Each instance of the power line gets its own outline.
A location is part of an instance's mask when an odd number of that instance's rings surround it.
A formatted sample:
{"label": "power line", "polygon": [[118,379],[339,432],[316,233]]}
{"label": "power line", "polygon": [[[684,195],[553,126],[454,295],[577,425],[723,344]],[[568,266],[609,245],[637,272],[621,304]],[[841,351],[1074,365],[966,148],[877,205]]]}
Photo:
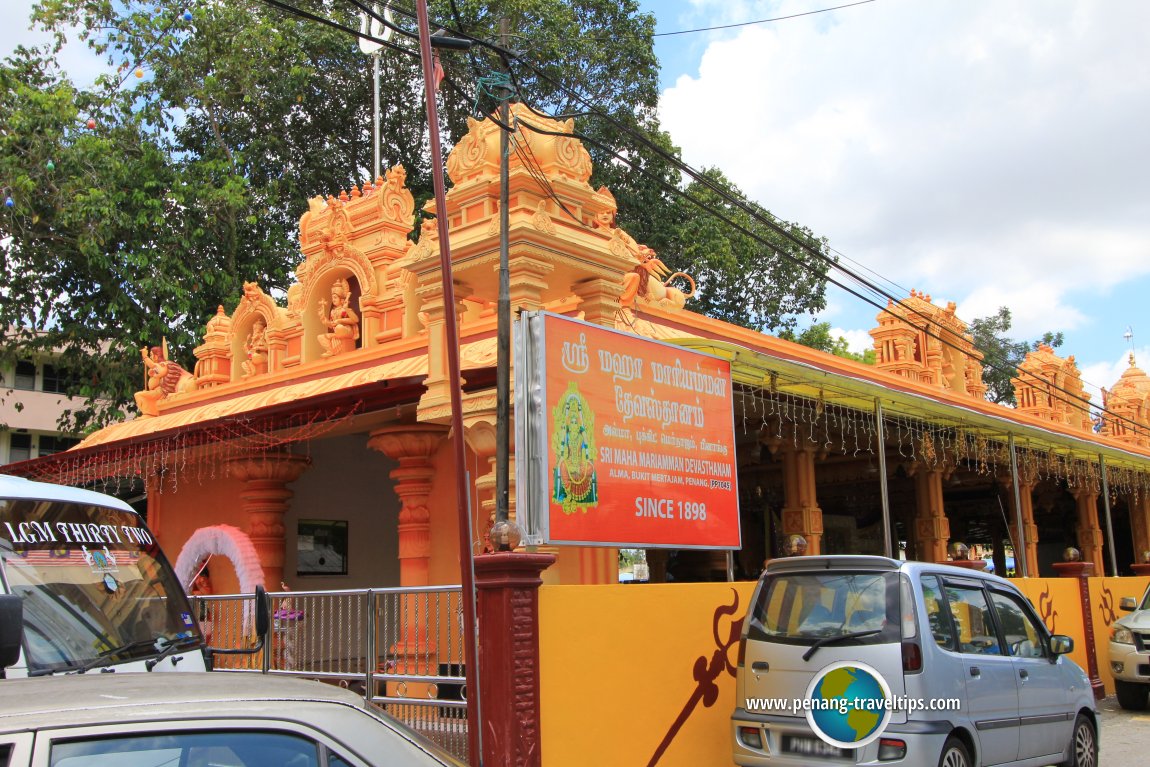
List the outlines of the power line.
{"label": "power line", "polygon": [[659,33],[653,33],[653,37],[681,35],[749,26],[768,23],[824,13],[845,8],[871,3],[876,0],[859,0],[861,1],[848,4],[790,15],[757,20],[716,26]]}
{"label": "power line", "polygon": [[[853,271],[844,267],[820,248],[811,245],[758,206],[749,203],[660,147],[643,133],[622,123],[596,108],[577,92],[557,82],[521,55],[464,32],[447,29],[450,33],[473,41],[495,52],[508,60],[515,60],[532,71],[537,77],[573,97],[589,109],[584,115],[597,117],[637,139],[656,154],[690,177],[713,191],[726,202],[740,209],[773,231],[794,243],[801,250],[816,258],[875,295],[887,299],[888,305],[882,305],[828,276],[824,278],[845,291],[885,312],[890,312],[890,305],[894,304],[923,320],[924,327],[919,328],[923,333],[973,359],[974,355],[946,338],[951,331],[931,316],[922,312]],[[642,167],[611,148],[584,134],[549,131],[527,124],[530,129],[540,133],[576,138],[594,145],[617,158],[642,175],[658,183],[672,193],[684,198],[760,243],[769,247],[774,247],[758,235],[695,199],[683,190],[647,173]],[[1051,381],[1045,381],[1052,397],[1090,414],[1092,409],[1091,403]],[[1143,425],[1100,406],[1099,411],[1130,425],[1135,432],[1146,429]],[[1019,374],[1019,368],[986,363],[992,370],[1015,376]],[[806,268],[811,266],[784,251],[778,254]],[[536,114],[547,119],[555,118],[540,112],[524,100],[524,105]],[[410,18],[412,13],[392,3],[393,8]],[[939,327],[938,333],[931,326]]]}

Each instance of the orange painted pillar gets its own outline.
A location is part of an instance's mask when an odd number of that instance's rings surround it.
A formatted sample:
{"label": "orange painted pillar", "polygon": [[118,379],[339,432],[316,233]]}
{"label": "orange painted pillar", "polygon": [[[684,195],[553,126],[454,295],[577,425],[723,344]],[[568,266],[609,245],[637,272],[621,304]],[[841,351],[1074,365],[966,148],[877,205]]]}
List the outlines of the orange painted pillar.
{"label": "orange painted pillar", "polygon": [[808,546],[807,553],[813,555],[822,553],[821,540],[824,532],[822,512],[817,502],[815,467],[815,446],[797,448],[783,440],[779,448],[783,462],[784,505],[781,511],[784,535],[800,534],[806,539]]}
{"label": "orange painted pillar", "polygon": [[284,519],[292,493],[286,485],[297,479],[310,464],[310,457],[286,452],[270,452],[261,455],[227,461],[229,474],[245,483],[240,495],[241,505],[247,516],[247,532],[258,554],[268,590],[277,590],[283,580],[286,543]]}
{"label": "orange painted pillar", "polygon": [[919,561],[944,562],[948,557],[947,547],[950,537],[949,521],[945,513],[943,498],[942,479],[944,466],[930,467],[918,464],[912,467],[915,482],[917,511],[914,522],[914,529],[916,545],[916,557]]}
{"label": "orange painted pillar", "polygon": [[[1027,571],[1018,575],[1028,577],[1038,577],[1037,556],[1038,528],[1034,520],[1033,498],[1034,482],[1019,479],[1019,496],[1023,531],[1018,530],[1013,489],[1013,481],[1009,476],[1001,480],[1007,491],[1010,511],[1008,527],[1012,542],[1016,548],[1024,547]],[[1018,559],[1016,550],[1016,564]]]}
{"label": "orange painted pillar", "polygon": [[398,534],[401,586],[424,586],[429,584],[430,543],[431,529],[428,500],[435,474],[434,457],[448,431],[447,427],[434,424],[411,424],[385,427],[372,432],[368,442],[369,447],[386,455],[400,464],[390,472],[400,504]]}
{"label": "orange painted pillar", "polygon": [[1072,491],[1077,507],[1077,535],[1078,547],[1081,551],[1083,561],[1092,562],[1096,573],[1104,573],[1103,560],[1103,536],[1099,525],[1097,509],[1098,489],[1092,486],[1078,488]]}

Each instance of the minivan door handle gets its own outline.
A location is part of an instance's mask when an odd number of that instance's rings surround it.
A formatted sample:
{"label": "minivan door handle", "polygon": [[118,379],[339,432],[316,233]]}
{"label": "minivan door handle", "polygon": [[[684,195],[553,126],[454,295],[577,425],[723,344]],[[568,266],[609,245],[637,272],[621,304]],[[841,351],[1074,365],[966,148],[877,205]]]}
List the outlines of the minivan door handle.
{"label": "minivan door handle", "polygon": [[980,677],[981,673],[980,668],[976,666],[970,666],[969,672],[971,677]]}
{"label": "minivan door handle", "polygon": [[764,661],[757,661],[752,663],[752,672],[757,673],[765,673],[769,671],[769,663]]}
{"label": "minivan door handle", "polygon": [[1024,681],[1028,679],[1029,675],[1028,671],[1026,669],[1022,669],[1018,672],[1020,677]]}

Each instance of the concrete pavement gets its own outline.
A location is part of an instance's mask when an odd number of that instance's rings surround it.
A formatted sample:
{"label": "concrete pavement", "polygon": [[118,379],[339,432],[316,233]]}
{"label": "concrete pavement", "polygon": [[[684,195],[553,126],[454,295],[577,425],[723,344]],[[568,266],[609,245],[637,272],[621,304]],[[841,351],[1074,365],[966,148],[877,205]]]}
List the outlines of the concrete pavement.
{"label": "concrete pavement", "polygon": [[1101,744],[1100,767],[1138,767],[1150,762],[1150,710],[1143,712],[1123,711],[1112,695],[1099,702],[1099,710],[1101,717]]}

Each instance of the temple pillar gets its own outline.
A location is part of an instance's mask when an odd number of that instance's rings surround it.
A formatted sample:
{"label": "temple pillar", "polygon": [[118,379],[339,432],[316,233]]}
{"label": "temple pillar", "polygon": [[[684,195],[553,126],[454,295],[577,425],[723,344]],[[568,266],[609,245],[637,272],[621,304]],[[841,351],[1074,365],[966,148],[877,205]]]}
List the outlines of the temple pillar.
{"label": "temple pillar", "polygon": [[394,490],[400,502],[398,540],[401,586],[429,586],[431,521],[428,500],[436,470],[434,459],[440,444],[449,429],[433,424],[413,424],[383,427],[372,432],[367,445],[398,462],[399,466],[388,474],[395,482]]}
{"label": "temple pillar", "polygon": [[[431,522],[428,500],[436,473],[434,458],[449,428],[434,424],[411,424],[385,427],[372,431],[367,446],[397,461],[399,465],[388,474],[395,482],[394,490],[400,502],[398,529],[398,543],[400,566],[400,586],[416,587],[429,585]],[[397,641],[387,652],[396,664],[388,671],[400,674],[435,674],[438,668],[437,637],[430,635],[425,604],[416,593],[400,595],[398,614],[404,616]],[[427,690],[422,683],[398,683],[388,682],[389,694],[421,695]]]}
{"label": "temple pillar", "polygon": [[1099,524],[1097,511],[1098,489],[1092,485],[1073,489],[1072,494],[1076,501],[1077,515],[1076,531],[1078,547],[1081,551],[1082,561],[1094,563],[1094,573],[1104,573],[1103,560],[1103,535]]}
{"label": "temple pillar", "polygon": [[[1016,573],[1021,577],[1038,577],[1037,556],[1038,529],[1034,520],[1033,493],[1035,485],[1034,480],[1026,481],[1020,478],[1018,483],[1020,510],[1015,509],[1015,497],[1013,491],[1013,478],[1008,477],[1000,479],[1002,485],[1006,488],[1010,511],[1008,526],[1010,537],[1015,547]],[[1019,568],[1018,549],[1025,551],[1026,573]],[[1019,531],[1017,521],[1020,511],[1022,519],[1022,530]]]}
{"label": "temple pillar", "polygon": [[572,290],[581,300],[579,307],[584,313],[585,321],[614,328],[615,319],[621,308],[619,297],[622,289],[622,283],[616,279],[591,278],[572,284]]}
{"label": "temple pillar", "polygon": [[509,255],[508,267],[509,291],[510,304],[515,310],[526,311],[537,311],[544,307],[544,294],[550,285],[550,277],[555,268],[554,264],[543,260],[533,255],[529,251],[521,252],[517,250]]}
{"label": "temple pillar", "polygon": [[[420,420],[433,420],[450,414],[451,388],[462,386],[463,380],[453,382],[449,380],[449,373],[446,311],[442,286],[436,275],[435,282],[421,285],[416,292],[421,300],[421,308],[426,318],[426,328],[428,336],[428,374],[425,381],[426,390],[419,402]],[[454,287],[457,332],[461,325],[460,319],[464,308],[462,301],[472,292],[467,286],[456,283]]]}
{"label": "temple pillar", "polygon": [[[468,445],[475,454],[479,470],[474,481],[478,513],[475,531],[484,542],[483,550],[489,552],[493,550],[490,543],[490,530],[494,522],[496,510],[496,457],[497,447],[496,416],[493,408],[480,413],[465,413],[464,418],[465,438]],[[513,448],[509,448],[509,495],[512,494],[514,476],[513,457]],[[486,471],[480,473],[485,467]]]}
{"label": "temple pillar", "polygon": [[778,447],[783,463],[784,504],[781,511],[783,531],[784,535],[801,534],[807,541],[807,554],[814,555],[822,553],[821,540],[824,532],[822,512],[817,503],[815,467],[816,445],[795,447],[784,439]]}
{"label": "temple pillar", "polygon": [[1134,553],[1134,562],[1141,565],[1146,563],[1146,552],[1150,552],[1150,495],[1143,491],[1131,494],[1128,498],[1128,505],[1131,524]]}
{"label": "temple pillar", "polygon": [[286,544],[284,518],[292,492],[286,485],[296,480],[312,462],[308,456],[285,452],[267,452],[252,457],[229,460],[227,466],[229,474],[245,484],[240,494],[241,506],[247,517],[247,532],[258,554],[268,590],[277,590],[283,581]]}
{"label": "temple pillar", "polygon": [[916,498],[916,513],[914,521],[914,530],[917,557],[920,561],[945,562],[948,558],[947,546],[950,538],[949,521],[945,513],[943,498],[943,475],[945,466],[928,467],[917,463],[911,468],[915,482]]}

